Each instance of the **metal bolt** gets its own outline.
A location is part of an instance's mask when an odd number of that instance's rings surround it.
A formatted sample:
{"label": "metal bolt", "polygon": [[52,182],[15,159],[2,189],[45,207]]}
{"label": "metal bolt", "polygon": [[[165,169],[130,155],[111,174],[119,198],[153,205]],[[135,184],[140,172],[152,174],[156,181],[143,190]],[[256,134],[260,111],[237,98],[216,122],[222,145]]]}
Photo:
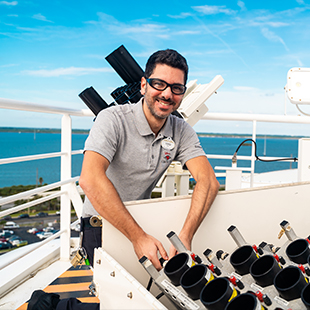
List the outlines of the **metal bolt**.
{"label": "metal bolt", "polygon": [[101,260],[99,259],[95,262],[99,265],[101,264]]}
{"label": "metal bolt", "polygon": [[131,293],[130,291],[127,295],[128,298],[132,299],[133,297],[132,291]]}
{"label": "metal bolt", "polygon": [[115,271],[112,271],[110,274],[110,276],[115,277]]}

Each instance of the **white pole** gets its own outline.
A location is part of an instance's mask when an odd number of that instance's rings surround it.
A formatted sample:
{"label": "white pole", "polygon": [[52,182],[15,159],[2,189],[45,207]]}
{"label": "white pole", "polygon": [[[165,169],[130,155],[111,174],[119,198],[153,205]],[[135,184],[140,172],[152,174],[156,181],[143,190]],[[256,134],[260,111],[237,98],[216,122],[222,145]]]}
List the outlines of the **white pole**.
{"label": "white pole", "polygon": [[[61,185],[61,190],[67,192],[61,196],[61,215],[60,219],[61,221],[60,226],[61,230],[66,230],[66,232],[62,234],[60,238],[61,239],[60,260],[68,260],[70,257],[70,242],[71,232],[70,228],[71,218],[71,202],[69,196],[69,185],[67,184],[62,186]],[[62,118],[61,129],[61,152],[64,153],[61,157],[61,181],[63,181],[71,178],[71,163],[72,141],[72,123],[70,115],[64,114]]]}
{"label": "white pole", "polygon": [[[251,161],[251,180],[250,185],[251,189],[253,187],[254,179],[255,160],[255,146],[253,142],[252,144]],[[255,120],[254,121],[253,119],[252,141],[253,139],[256,143],[256,133],[257,121]]]}

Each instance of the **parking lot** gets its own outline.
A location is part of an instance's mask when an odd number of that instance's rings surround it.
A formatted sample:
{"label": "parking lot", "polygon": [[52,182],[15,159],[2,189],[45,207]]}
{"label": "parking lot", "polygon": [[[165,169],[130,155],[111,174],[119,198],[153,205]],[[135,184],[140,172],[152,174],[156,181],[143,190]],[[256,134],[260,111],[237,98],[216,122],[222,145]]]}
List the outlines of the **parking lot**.
{"label": "parking lot", "polygon": [[[52,227],[55,231],[59,231],[60,227],[60,222],[59,224],[60,216],[58,215],[50,215],[48,216],[40,217],[34,216],[27,218],[13,218],[9,221],[12,221],[19,225],[19,228],[9,229],[9,230],[14,232],[14,235],[19,237],[21,240],[25,240],[29,244],[41,241],[41,239],[36,235],[26,231],[32,228],[42,229],[48,227]],[[79,236],[79,232],[75,231],[76,230],[71,230],[71,234],[74,238]],[[0,255],[5,253],[9,250],[0,250]],[[1,225],[0,232],[1,232],[4,226],[5,225]]]}

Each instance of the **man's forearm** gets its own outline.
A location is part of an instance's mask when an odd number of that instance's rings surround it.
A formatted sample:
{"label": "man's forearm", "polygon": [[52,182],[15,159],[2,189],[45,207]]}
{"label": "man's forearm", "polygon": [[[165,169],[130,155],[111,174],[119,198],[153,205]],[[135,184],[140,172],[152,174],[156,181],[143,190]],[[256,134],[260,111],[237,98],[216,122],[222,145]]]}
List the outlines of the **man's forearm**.
{"label": "man's forearm", "polygon": [[219,186],[217,180],[210,182],[210,185],[203,184],[203,182],[197,182],[194,189],[190,208],[182,229],[181,232],[182,235],[187,235],[188,240],[191,240],[199,227],[201,223],[210,209],[213,202],[218,192]]}
{"label": "man's forearm", "polygon": [[89,151],[85,153],[84,158],[82,171],[80,179],[80,185],[84,191],[84,192],[98,213],[109,222],[132,242],[136,255],[140,258],[145,255],[151,260],[155,267],[159,270],[161,266],[157,256],[158,251],[164,259],[168,258],[165,250],[160,242],[145,232],[133,218],[121,200],[112,182],[107,177],[105,173],[109,163],[106,159],[97,153]]}
{"label": "man's forearm", "polygon": [[134,219],[124,205],[112,183],[108,179],[104,180],[101,179],[100,186],[92,186],[91,184],[84,190],[86,195],[98,213],[109,222],[116,228],[121,232],[132,242],[135,240],[136,236],[140,235],[144,232],[142,229]]}
{"label": "man's forearm", "polygon": [[179,235],[181,239],[186,245],[189,249],[190,248],[193,237],[201,223],[205,217],[209,210],[218,192],[219,188],[219,184],[216,178],[213,170],[210,164],[205,156],[199,156],[201,157],[194,158],[188,161],[186,164],[189,170],[196,181],[195,188],[193,192],[190,209],[187,216],[182,229]]}
{"label": "man's forearm", "polygon": [[128,211],[121,200],[113,184],[106,176],[105,172],[109,164],[107,160],[97,153],[89,151],[87,151],[84,156],[83,166],[80,181],[80,185],[93,206],[99,214],[125,235],[131,242],[138,235],[144,232]]}

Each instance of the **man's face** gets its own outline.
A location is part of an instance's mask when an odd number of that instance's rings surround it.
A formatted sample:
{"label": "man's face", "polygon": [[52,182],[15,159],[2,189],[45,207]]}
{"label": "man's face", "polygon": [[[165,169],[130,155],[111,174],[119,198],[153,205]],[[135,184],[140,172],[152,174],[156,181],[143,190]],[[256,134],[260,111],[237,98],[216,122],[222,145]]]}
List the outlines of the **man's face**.
{"label": "man's face", "polygon": [[[151,87],[147,82],[145,78],[142,78],[141,85],[141,94],[144,95],[144,101],[146,104],[148,109],[145,110],[147,119],[149,115],[158,119],[165,119],[174,111],[178,109],[180,105],[184,95],[176,95],[171,92],[171,88],[169,87],[162,91],[157,90]],[[184,73],[181,69],[174,68],[164,64],[157,64],[152,74],[149,78],[157,78],[162,80],[170,84],[184,84]]]}

